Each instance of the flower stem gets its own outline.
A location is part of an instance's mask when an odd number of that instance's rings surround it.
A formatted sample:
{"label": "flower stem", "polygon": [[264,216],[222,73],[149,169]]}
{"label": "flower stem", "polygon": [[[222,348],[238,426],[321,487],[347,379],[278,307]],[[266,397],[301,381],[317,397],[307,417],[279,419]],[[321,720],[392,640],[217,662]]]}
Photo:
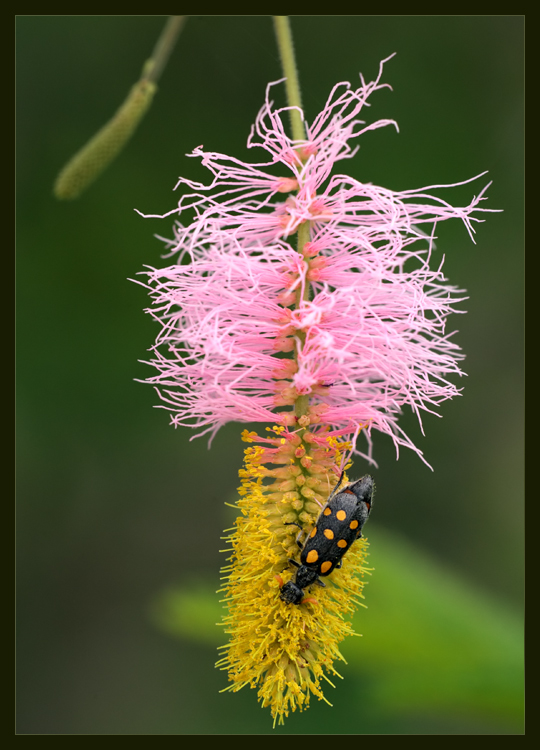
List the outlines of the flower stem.
{"label": "flower stem", "polygon": [[[306,221],[299,226],[297,234],[297,251],[302,256],[304,247],[310,239],[310,222]],[[300,284],[297,289],[296,295],[295,308],[298,309],[302,301],[306,301],[309,300],[310,292],[310,285],[307,278],[303,287]]]}
{"label": "flower stem", "polygon": [[[289,20],[288,16],[273,16],[274,24],[281,60],[283,72],[286,79],[286,89],[288,105],[292,108],[289,111],[293,140],[298,141],[306,141],[306,134],[301,112],[302,104],[292,36]],[[298,228],[298,239],[297,250],[301,255],[305,245],[310,239],[310,222],[305,222]],[[309,407],[309,395],[301,395],[296,399],[293,409],[297,418],[302,417],[308,413]],[[307,278],[303,288],[299,284],[296,295],[295,308],[298,309],[303,301],[309,300],[310,286]],[[300,353],[305,343],[306,336],[305,331],[298,331],[294,357],[297,362]],[[300,436],[303,437],[305,429],[300,430]]]}
{"label": "flower stem", "polygon": [[182,29],[187,17],[185,16],[170,16],[155,46],[151,57],[144,66],[143,77],[150,82],[156,83],[164,69],[173,50],[179,34]]}
{"label": "flower stem", "polygon": [[273,16],[274,26],[277,39],[284,76],[286,77],[286,89],[288,106],[298,108],[289,110],[293,139],[299,141],[306,141],[306,134],[302,116],[299,111],[302,107],[300,90],[294,52],[294,48],[291,30],[289,20],[287,16]]}

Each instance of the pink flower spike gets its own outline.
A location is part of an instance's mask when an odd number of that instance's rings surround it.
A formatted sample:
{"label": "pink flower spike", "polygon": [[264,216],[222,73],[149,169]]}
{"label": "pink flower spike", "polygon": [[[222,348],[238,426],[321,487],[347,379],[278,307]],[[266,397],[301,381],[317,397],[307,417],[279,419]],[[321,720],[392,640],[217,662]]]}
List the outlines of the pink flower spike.
{"label": "pink flower spike", "polygon": [[[448,317],[466,297],[443,277],[442,259],[432,266],[437,223],[459,217],[474,242],[474,224],[483,220],[486,185],[467,206],[456,208],[434,191],[466,184],[473,180],[398,192],[366,183],[335,171],[336,163],[353,157],[358,147],[351,143],[368,131],[396,123],[391,120],[363,121],[371,94],[389,85],[381,83],[384,61],[375,80],[353,89],[348,83],[337,83],[313,124],[306,123],[307,141],[295,142],[286,133],[288,108],[276,109],[270,99],[271,83],[248,140],[248,148],[261,147],[269,153],[269,162],[252,164],[198,147],[190,155],[201,159],[213,177],[207,186],[181,177],[178,184],[188,189],[175,210],[179,217],[189,208],[195,216],[187,226],[177,222],[174,239],[167,242],[170,254],[178,254],[177,264],[145,272],[153,304],[148,311],[161,325],[150,363],[157,373],[147,380],[155,386],[175,426],[190,425],[212,435],[226,422],[262,422],[294,429],[299,426],[294,404],[308,404],[302,412],[314,439],[346,435],[354,444],[361,431],[368,442],[367,457],[371,462],[371,436],[373,429],[390,436],[396,447],[405,446],[423,455],[399,426],[398,419],[405,406],[413,410],[421,424],[421,412],[435,413],[441,403],[461,393],[451,378],[464,375],[459,366],[463,354],[446,327]],[[298,248],[293,234],[302,230],[305,244]],[[280,164],[280,177],[270,173],[268,167]]]}

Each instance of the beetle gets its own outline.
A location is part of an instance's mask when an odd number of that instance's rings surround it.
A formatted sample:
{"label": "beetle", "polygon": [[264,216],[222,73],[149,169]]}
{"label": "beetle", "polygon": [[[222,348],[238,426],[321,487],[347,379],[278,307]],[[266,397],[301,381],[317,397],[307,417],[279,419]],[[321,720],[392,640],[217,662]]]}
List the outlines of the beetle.
{"label": "beetle", "polygon": [[300,562],[289,560],[297,568],[295,581],[289,581],[282,586],[279,599],[290,604],[300,604],[304,596],[304,589],[315,583],[326,586],[319,576],[327,576],[336,568],[341,567],[343,557],[354,541],[362,536],[362,529],[369,517],[374,490],[374,483],[372,477],[367,475],[338,489],[343,477],[343,473],[307,538],[301,547]]}

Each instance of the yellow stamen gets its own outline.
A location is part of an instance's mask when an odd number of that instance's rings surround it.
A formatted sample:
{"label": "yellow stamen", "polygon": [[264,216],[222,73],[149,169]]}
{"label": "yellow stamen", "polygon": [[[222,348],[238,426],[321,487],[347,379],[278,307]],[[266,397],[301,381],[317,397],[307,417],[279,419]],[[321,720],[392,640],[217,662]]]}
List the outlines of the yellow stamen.
{"label": "yellow stamen", "polygon": [[[224,572],[228,577],[223,590],[228,613],[224,618],[225,631],[230,635],[230,641],[216,666],[227,671],[231,685],[224,689],[235,692],[248,685],[257,689],[261,706],[270,708],[275,723],[282,724],[291,711],[307,709],[311,695],[327,702],[322,689],[322,680],[331,683],[328,675],[337,675],[333,661],[344,661],[338,646],[345,636],[354,633],[348,618],[362,602],[367,544],[365,538],[355,542],[344,559],[341,569],[335,570],[325,579],[326,588],[316,587],[316,600],[308,587],[299,606],[280,600],[280,587],[295,576],[295,570],[288,559],[300,559],[296,542],[297,526],[287,524],[298,523],[309,534],[318,515],[310,512],[314,503],[297,493],[279,491],[284,480],[262,465],[262,461],[283,463],[284,445],[290,454],[291,466],[308,480],[312,478],[309,469],[295,454],[299,437],[286,432],[282,426],[270,430],[275,437],[265,437],[264,442],[275,447],[250,446],[245,450],[245,467],[240,473],[242,481],[238,506],[242,513],[228,539],[233,551]],[[324,505],[337,480],[337,466],[347,445],[328,440],[326,448],[315,447],[307,441],[301,445],[317,461],[312,464],[327,475],[318,474],[319,484],[316,495]],[[250,442],[259,440],[255,433],[245,431],[242,438]],[[271,478],[272,484],[263,485],[263,477]]]}

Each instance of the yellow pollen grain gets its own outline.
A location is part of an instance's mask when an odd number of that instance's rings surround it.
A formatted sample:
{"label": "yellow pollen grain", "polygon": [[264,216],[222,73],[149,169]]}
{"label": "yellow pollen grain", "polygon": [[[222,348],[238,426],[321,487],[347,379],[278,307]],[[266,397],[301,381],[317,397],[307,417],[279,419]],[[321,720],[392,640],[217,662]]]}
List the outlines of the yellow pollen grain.
{"label": "yellow pollen grain", "polygon": [[330,529],[326,529],[324,532],[324,536],[328,539],[330,540],[334,538],[334,534],[332,530]]}
{"label": "yellow pollen grain", "polygon": [[318,554],[316,550],[311,550],[308,554],[306,558],[306,562],[311,563],[312,563],[316,562],[318,558]]}
{"label": "yellow pollen grain", "polygon": [[353,520],[350,524],[349,526],[351,529],[355,529],[358,527],[359,523],[357,520]]}
{"label": "yellow pollen grain", "polygon": [[341,548],[346,548],[347,546],[347,542],[344,540],[342,539],[337,542],[337,546]]}
{"label": "yellow pollen grain", "polygon": [[332,562],[328,561],[324,561],[321,565],[320,569],[321,573],[325,573],[329,571],[332,567]]}
{"label": "yellow pollen grain", "polygon": [[339,510],[336,514],[337,519],[341,521],[345,520],[346,518],[346,512],[342,510]]}

